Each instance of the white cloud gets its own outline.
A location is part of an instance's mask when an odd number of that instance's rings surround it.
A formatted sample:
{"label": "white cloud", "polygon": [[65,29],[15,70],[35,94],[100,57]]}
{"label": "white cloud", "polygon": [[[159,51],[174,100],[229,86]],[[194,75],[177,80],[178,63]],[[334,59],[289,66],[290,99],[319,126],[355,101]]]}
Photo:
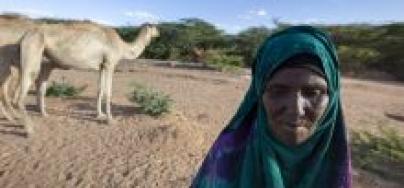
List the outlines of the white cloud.
{"label": "white cloud", "polygon": [[257,12],[252,12],[254,13],[258,16],[266,16],[267,14],[268,13],[264,10],[263,9],[259,10],[255,11]]}
{"label": "white cloud", "polygon": [[268,14],[266,10],[262,9],[253,9],[255,10],[250,10],[244,13],[245,14],[238,15],[238,18],[244,20],[249,20],[260,17],[261,18],[266,18]]}
{"label": "white cloud", "polygon": [[156,15],[146,11],[136,10],[138,11],[130,11],[124,12],[124,15],[128,17],[134,18],[137,23],[141,23],[146,22],[155,23],[159,21],[161,19]]}

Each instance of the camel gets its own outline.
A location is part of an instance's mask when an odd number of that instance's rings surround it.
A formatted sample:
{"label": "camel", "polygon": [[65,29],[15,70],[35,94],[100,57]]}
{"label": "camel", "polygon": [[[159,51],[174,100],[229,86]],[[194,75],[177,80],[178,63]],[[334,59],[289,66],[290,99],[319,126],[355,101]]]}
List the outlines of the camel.
{"label": "camel", "polygon": [[[7,14],[5,15],[0,15],[0,85],[2,92],[0,95],[0,109],[4,116],[11,122],[15,123],[15,117],[19,116],[17,112],[14,109],[12,103],[16,105],[16,102],[11,102],[9,95],[14,95],[18,89],[16,84],[12,82],[18,82],[20,65],[20,42],[25,33],[37,26],[34,20],[22,15],[16,14]],[[37,90],[38,92],[41,83],[49,78],[50,73],[53,68],[57,68],[54,64],[48,63],[42,63],[41,75],[36,83]],[[44,104],[44,94],[37,92],[37,104]],[[46,111],[41,111],[42,115],[46,116]],[[10,115],[9,112],[10,110],[14,116]],[[10,83],[12,87],[9,93]],[[39,105],[39,109],[42,110],[41,105]],[[40,90],[43,92],[46,88],[44,83],[45,89]],[[15,95],[14,98],[18,96],[19,95]]]}
{"label": "camel", "polygon": [[[24,34],[28,31],[37,27],[37,24],[42,24],[39,21],[30,19],[31,18],[18,14],[4,14],[0,16],[0,71],[1,75],[0,80],[0,86],[2,90],[0,97],[0,110],[8,121],[15,122],[15,117],[11,116],[7,111],[11,111],[14,116],[18,117],[18,113],[13,108],[13,104],[17,104],[18,97],[19,85],[12,84],[12,82],[18,82],[19,77],[20,59],[19,43]],[[37,103],[38,109],[41,113],[42,116],[46,117],[47,113],[45,109],[45,103],[44,99],[46,94],[47,82],[53,69],[65,69],[56,64],[48,62],[45,58],[41,65],[41,70],[38,78],[35,83],[37,94]],[[11,103],[10,95],[14,95],[14,98]],[[5,105],[8,109],[3,108]],[[12,86],[10,91],[10,83]]]}
{"label": "camel", "polygon": [[[113,28],[111,28],[89,22],[71,22],[59,24],[42,24],[36,28],[26,33],[22,39],[20,45],[21,70],[20,87],[18,98],[18,107],[26,122],[28,117],[24,103],[28,91],[34,79],[38,76],[43,58],[49,59],[50,62],[67,69],[76,69],[95,70],[99,71],[97,102],[97,118],[103,118],[106,116],[108,123],[112,122],[111,106],[112,84],[113,73],[118,62],[123,59],[134,59],[138,58],[145,48],[150,43],[152,39],[159,36],[156,26],[148,24],[143,25],[138,36],[134,42],[128,43],[124,42]],[[102,113],[102,104],[105,98],[106,114]],[[32,127],[26,129],[32,132]]]}
{"label": "camel", "polygon": [[2,91],[0,95],[0,109],[8,121],[15,122],[15,118],[8,113],[10,110],[13,114],[17,113],[13,110],[10,100],[9,95],[9,86],[14,77],[18,72],[19,67],[20,63],[19,54],[19,43],[22,38],[27,31],[35,27],[33,21],[28,18],[24,16],[15,14],[16,15],[0,15],[0,86]]}

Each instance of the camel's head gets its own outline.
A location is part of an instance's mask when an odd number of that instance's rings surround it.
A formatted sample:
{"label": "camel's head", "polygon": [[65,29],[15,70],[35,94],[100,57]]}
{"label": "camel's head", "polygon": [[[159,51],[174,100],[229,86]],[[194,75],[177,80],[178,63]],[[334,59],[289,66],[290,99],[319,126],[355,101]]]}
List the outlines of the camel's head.
{"label": "camel's head", "polygon": [[159,32],[156,25],[150,24],[144,24],[143,26],[142,24],[141,30],[138,37],[139,38],[144,40],[136,40],[130,48],[125,51],[123,57],[126,59],[134,59],[138,58],[141,53],[142,53],[144,49],[151,41],[151,39],[159,36]]}
{"label": "camel's head", "polygon": [[149,33],[152,38],[157,37],[159,36],[159,32],[157,26],[155,24],[151,24],[147,23],[148,24],[144,24],[144,28],[146,29],[147,33]]}

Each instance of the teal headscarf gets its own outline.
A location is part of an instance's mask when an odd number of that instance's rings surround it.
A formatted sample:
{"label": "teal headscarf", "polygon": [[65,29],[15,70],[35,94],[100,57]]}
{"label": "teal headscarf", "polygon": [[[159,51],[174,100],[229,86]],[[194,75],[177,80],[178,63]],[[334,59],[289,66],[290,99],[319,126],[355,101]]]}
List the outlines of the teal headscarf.
{"label": "teal headscarf", "polygon": [[[293,187],[302,188],[325,187],[351,187],[350,159],[340,97],[340,84],[339,65],[335,49],[327,34],[310,26],[296,26],[274,34],[267,39],[260,48],[252,67],[252,79],[250,87],[236,114],[214,143],[191,186],[194,187],[253,187],[286,188]],[[328,106],[320,120],[314,133],[308,140],[297,146],[288,146],[275,139],[268,127],[268,122],[262,101],[262,97],[267,79],[280,66],[288,59],[298,54],[310,54],[318,57],[321,61],[321,65],[327,80],[330,100]]]}

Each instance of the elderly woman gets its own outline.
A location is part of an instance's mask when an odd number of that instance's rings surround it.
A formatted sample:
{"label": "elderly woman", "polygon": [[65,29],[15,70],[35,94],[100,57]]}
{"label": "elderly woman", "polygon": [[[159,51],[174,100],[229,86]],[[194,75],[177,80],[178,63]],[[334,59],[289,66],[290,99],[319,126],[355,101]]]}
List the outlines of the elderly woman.
{"label": "elderly woman", "polygon": [[236,114],[219,136],[208,153],[191,187],[252,187],[285,188],[294,187],[302,188],[329,187],[351,187],[351,171],[350,158],[340,96],[340,84],[339,65],[334,46],[326,34],[310,26],[296,26],[274,34],[265,41],[259,50],[252,69],[252,79],[250,87]]}

